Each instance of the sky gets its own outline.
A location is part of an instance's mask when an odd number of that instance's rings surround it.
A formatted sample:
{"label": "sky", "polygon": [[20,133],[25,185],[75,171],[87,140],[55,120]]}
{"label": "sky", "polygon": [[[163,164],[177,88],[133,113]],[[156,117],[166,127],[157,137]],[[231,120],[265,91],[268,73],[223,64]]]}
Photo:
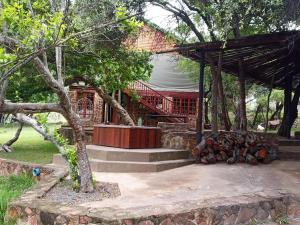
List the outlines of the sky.
{"label": "sky", "polygon": [[149,20],[157,25],[162,28],[168,30],[171,28],[174,28],[175,26],[174,22],[170,21],[173,19],[171,17],[172,15],[173,14],[165,10],[160,7],[156,6],[148,5],[145,11],[145,18]]}

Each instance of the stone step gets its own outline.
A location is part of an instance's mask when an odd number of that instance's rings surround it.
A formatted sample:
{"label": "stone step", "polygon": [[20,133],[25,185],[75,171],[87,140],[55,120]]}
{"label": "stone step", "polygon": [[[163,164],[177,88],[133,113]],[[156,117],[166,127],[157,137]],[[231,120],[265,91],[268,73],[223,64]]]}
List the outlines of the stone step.
{"label": "stone step", "polygon": [[299,146],[300,149],[300,140],[294,139],[279,139],[279,143],[278,141],[279,146]]}
{"label": "stone step", "polygon": [[279,146],[278,155],[280,159],[296,160],[300,160],[300,146]]}
{"label": "stone step", "polygon": [[97,172],[117,172],[126,173],[155,172],[159,172],[165,170],[172,169],[183,166],[188,165],[193,163],[195,161],[192,159],[168,160],[164,161],[150,162],[144,162],[122,161],[108,161],[95,159],[91,159],[90,162],[92,170],[92,171]]}
{"label": "stone step", "polygon": [[149,149],[126,149],[109,147],[93,145],[87,145],[87,151],[90,158],[109,161],[123,161],[146,162],[163,161],[167,160],[188,159],[190,152],[183,150],[178,150],[161,148]]}

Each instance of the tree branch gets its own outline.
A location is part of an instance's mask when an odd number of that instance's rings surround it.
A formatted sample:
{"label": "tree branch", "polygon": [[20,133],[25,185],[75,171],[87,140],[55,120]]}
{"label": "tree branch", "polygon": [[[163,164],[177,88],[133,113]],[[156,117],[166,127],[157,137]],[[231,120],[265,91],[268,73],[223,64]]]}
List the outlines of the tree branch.
{"label": "tree branch", "polygon": [[52,112],[63,113],[63,110],[59,104],[51,103],[9,103],[5,102],[2,105],[1,109],[0,107],[0,113],[11,114],[22,113],[26,113],[30,114],[48,112]]}
{"label": "tree branch", "polygon": [[63,155],[65,155],[65,151],[63,147],[60,145],[59,144],[52,135],[48,134],[48,132],[41,126],[39,124],[34,118],[24,115],[26,114],[19,113],[14,116],[14,119],[23,124],[30,126],[45,138],[45,140],[47,140],[51,142],[59,151]]}
{"label": "tree branch", "polygon": [[200,42],[205,42],[205,40],[202,34],[200,33],[195,25],[188,15],[185,11],[178,8],[165,1],[157,0],[151,0],[152,4],[160,7],[168,11],[172,12],[175,16],[179,17],[187,24],[197,37],[198,38]]}

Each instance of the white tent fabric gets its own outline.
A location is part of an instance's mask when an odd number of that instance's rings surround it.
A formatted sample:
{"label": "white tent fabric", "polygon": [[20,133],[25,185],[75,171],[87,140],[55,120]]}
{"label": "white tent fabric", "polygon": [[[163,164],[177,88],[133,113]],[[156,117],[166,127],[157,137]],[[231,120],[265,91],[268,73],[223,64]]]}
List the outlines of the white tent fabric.
{"label": "white tent fabric", "polygon": [[190,92],[198,92],[198,83],[194,81],[190,78],[188,73],[178,70],[177,64],[178,58],[171,54],[162,54],[158,55],[154,55],[151,61],[153,68],[152,74],[150,80],[145,83],[155,90],[160,91],[169,91]]}

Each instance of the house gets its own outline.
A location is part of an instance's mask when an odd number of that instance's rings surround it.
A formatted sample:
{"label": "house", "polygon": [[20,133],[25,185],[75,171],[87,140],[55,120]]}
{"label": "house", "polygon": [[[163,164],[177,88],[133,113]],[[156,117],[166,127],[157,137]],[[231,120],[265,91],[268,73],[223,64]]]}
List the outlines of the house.
{"label": "house", "polygon": [[[198,105],[198,84],[191,79],[188,74],[181,71],[177,68],[177,64],[178,56],[172,53],[170,54],[154,55],[151,62],[153,66],[153,71],[150,80],[147,82],[138,81],[122,92],[115,93],[115,97],[127,110],[137,125],[156,126],[158,121],[175,122],[185,122],[190,121],[193,125],[195,123]],[[92,88],[79,83],[71,85],[69,91],[72,104],[82,119],[85,126],[93,126],[94,124],[105,123],[119,124],[120,120],[114,110],[105,103]],[[137,49],[142,49],[154,53],[166,49],[172,48],[176,43],[175,39],[169,36],[162,30],[150,23],[146,22],[144,26],[140,29],[139,34],[136,38],[127,40],[124,44],[130,48]],[[133,89],[140,97],[138,101],[135,101],[130,94]]]}

